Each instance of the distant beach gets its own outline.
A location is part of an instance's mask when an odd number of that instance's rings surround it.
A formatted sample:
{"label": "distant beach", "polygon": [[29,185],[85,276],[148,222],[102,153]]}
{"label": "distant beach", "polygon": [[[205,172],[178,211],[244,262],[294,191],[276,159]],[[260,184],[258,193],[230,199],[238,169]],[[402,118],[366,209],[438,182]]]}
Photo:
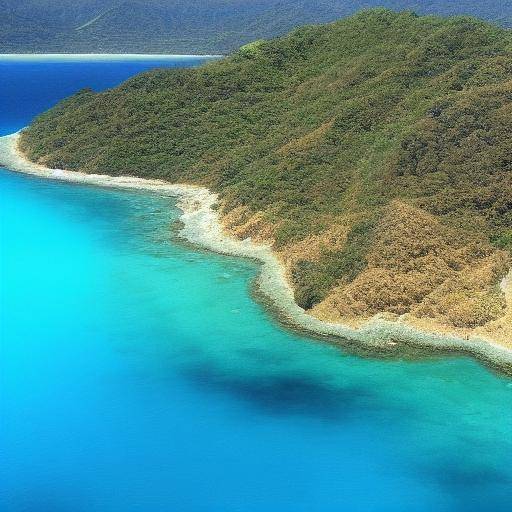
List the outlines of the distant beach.
{"label": "distant beach", "polygon": [[55,61],[68,62],[91,61],[95,62],[108,61],[136,61],[183,60],[213,58],[220,58],[224,55],[195,55],[152,54],[132,54],[100,53],[66,54],[67,53],[43,54],[32,53],[30,54],[0,54],[0,62],[4,61],[11,62],[55,62]]}
{"label": "distant beach", "polygon": [[[467,352],[499,366],[512,365],[512,349],[487,338],[478,336],[463,337],[446,332],[422,330],[404,320],[389,320],[378,316],[354,326],[324,322],[310,315],[295,303],[293,291],[288,282],[283,266],[268,245],[256,244],[249,239],[239,240],[227,234],[224,230],[217,211],[213,207],[217,201],[217,195],[202,187],[184,184],[172,184],[158,180],[150,180],[134,177],[115,177],[53,169],[28,161],[18,149],[19,132],[8,136],[0,137],[0,164],[12,170],[50,179],[107,187],[144,190],[177,198],[177,205],[183,212],[180,220],[184,223],[180,234],[190,242],[219,253],[258,260],[262,265],[258,281],[259,288],[284,318],[297,327],[321,336],[342,338],[385,350],[401,343],[410,345],[440,349]],[[509,301],[510,299],[511,275],[501,283]]]}

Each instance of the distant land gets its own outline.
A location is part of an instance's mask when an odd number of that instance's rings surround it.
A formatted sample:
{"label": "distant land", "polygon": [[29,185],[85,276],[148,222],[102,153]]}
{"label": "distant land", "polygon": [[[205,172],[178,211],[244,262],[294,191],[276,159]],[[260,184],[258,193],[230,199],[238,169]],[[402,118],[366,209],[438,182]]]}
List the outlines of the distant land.
{"label": "distant land", "polygon": [[505,0],[457,0],[264,0],[64,0],[0,0],[0,53],[228,53],[250,41],[282,35],[299,25],[328,22],[351,14],[363,8],[381,6],[397,10],[409,9],[422,14],[453,15],[463,14],[475,16],[507,26],[512,26],[512,2]]}
{"label": "distant land", "polygon": [[235,236],[269,244],[285,268],[298,305],[321,320],[357,325],[379,315],[438,332],[453,332],[465,337],[477,334],[510,347],[512,343],[512,296],[509,275],[512,249],[512,80],[512,32],[492,24],[465,17],[445,18],[375,9],[326,25],[299,28],[286,37],[248,44],[227,58],[192,69],[155,70],[135,77],[118,87],[98,94],[85,89],[42,115],[21,135],[21,148],[31,160],[52,168],[113,175],[129,175],[205,186],[219,194],[221,214],[226,230]]}

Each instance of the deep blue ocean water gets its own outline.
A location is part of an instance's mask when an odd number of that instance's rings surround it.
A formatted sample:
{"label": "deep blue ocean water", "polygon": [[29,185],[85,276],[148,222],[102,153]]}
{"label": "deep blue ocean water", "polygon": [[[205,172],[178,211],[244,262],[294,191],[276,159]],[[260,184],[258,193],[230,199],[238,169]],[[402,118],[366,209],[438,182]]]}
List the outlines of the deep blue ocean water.
{"label": "deep blue ocean water", "polygon": [[[170,227],[180,214],[169,199],[139,193],[115,191],[46,181],[1,170],[0,175],[1,266],[0,439],[0,512],[367,512],[510,512],[512,508],[512,379],[494,374],[469,357],[439,357],[383,360],[361,357],[283,329],[250,294],[251,282],[257,273],[256,264],[196,250],[172,238]],[[155,63],[0,63],[0,133],[9,133],[23,126],[58,99],[82,87],[106,88]]]}

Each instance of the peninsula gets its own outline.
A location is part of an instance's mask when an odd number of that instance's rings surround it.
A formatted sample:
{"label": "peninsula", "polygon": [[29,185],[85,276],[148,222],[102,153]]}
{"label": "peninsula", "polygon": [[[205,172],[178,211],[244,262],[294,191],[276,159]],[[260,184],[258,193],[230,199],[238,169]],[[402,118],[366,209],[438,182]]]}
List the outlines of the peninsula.
{"label": "peninsula", "polygon": [[512,348],[512,305],[510,278],[512,243],[512,133],[510,129],[512,90],[512,36],[510,31],[470,18],[423,17],[379,9],[367,11],[329,25],[303,27],[280,39],[250,43],[227,58],[195,69],[157,70],[137,76],[117,88],[99,94],[87,89],[52,108],[21,133],[18,148],[27,159],[45,168],[194,185],[211,190],[215,194],[207,207],[220,219],[225,234],[256,247],[267,247],[281,267],[299,311],[305,310],[313,325],[344,326],[343,336],[376,324],[401,326],[388,331],[387,341],[421,332],[428,341],[447,339],[447,344],[482,352],[486,344],[506,352]]}

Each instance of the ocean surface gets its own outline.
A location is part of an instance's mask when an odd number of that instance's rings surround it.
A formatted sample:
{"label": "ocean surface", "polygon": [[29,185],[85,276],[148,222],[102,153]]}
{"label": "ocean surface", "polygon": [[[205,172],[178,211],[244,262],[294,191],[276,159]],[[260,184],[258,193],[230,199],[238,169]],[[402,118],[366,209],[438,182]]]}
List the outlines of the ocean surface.
{"label": "ocean surface", "polygon": [[[259,269],[251,262],[211,254],[180,242],[172,232],[179,213],[170,200],[145,193],[123,192],[47,181],[0,170],[1,325],[0,368],[0,512],[482,512],[512,511],[512,379],[491,372],[469,356],[366,358],[284,329],[251,294],[251,285]],[[150,66],[194,65],[198,60],[120,62],[0,62],[0,133],[16,131],[57,100],[85,86],[103,90]]]}

